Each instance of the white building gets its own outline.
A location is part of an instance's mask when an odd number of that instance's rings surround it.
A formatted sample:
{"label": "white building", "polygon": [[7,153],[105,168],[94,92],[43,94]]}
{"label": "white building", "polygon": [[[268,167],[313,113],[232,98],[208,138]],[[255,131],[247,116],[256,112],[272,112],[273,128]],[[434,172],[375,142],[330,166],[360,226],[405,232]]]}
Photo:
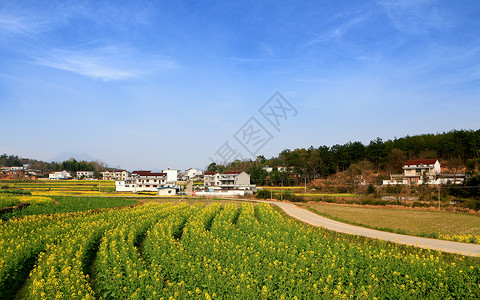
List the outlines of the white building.
{"label": "white building", "polygon": [[403,165],[404,174],[409,184],[419,184],[423,183],[423,179],[427,177],[429,181],[435,181],[437,176],[441,173],[441,167],[439,161],[436,159],[420,159],[416,160],[409,160]]}
{"label": "white building", "polygon": [[173,187],[169,187],[168,186],[164,187],[159,187],[158,190],[158,194],[162,196],[176,195],[177,191],[177,189]]}
{"label": "white building", "polygon": [[254,194],[252,190],[240,189],[223,189],[219,187],[210,187],[210,188],[202,190],[194,190],[193,192],[193,196],[206,197],[233,197],[250,195]]}
{"label": "white building", "polygon": [[218,186],[220,185],[219,176],[220,178],[220,173],[216,172],[205,172],[204,175],[204,186],[207,187],[214,186]]}
{"label": "white building", "polygon": [[1,168],[9,171],[17,171],[24,170],[24,167],[22,166],[13,166],[11,167]]}
{"label": "white building", "polygon": [[126,180],[129,176],[129,172],[125,170],[106,170],[108,171],[101,172],[103,181],[104,180]]}
{"label": "white building", "polygon": [[93,178],[94,174],[94,172],[92,171],[77,171],[76,173],[76,177],[77,179],[86,178]]}
{"label": "white building", "polygon": [[391,175],[389,180],[383,180],[383,185],[398,185],[425,184],[439,185],[440,184],[459,184],[463,183],[465,175],[463,174],[441,174],[441,167],[440,162],[436,159],[418,159],[416,160],[408,160],[403,166],[404,174],[397,174]]}
{"label": "white building", "polygon": [[187,180],[193,179],[197,177],[201,176],[205,173],[203,171],[198,169],[192,168],[185,170],[184,174],[183,175],[184,179]]}
{"label": "white building", "polygon": [[64,170],[60,171],[58,171],[50,173],[49,175],[49,179],[52,180],[63,180],[70,179],[72,178],[71,173]]}
{"label": "white building", "polygon": [[132,193],[141,192],[157,192],[158,188],[167,186],[167,173],[156,173],[149,171],[134,171],[128,179],[116,181],[116,191],[123,192],[134,192]]}
{"label": "white building", "polygon": [[178,180],[178,170],[170,169],[166,169],[166,170],[161,171],[167,175],[167,180],[166,178],[167,183],[174,184],[176,184]]}
{"label": "white building", "polygon": [[273,167],[267,166],[263,167],[262,170],[266,171],[268,173],[274,172],[273,171]]}
{"label": "white building", "polygon": [[256,186],[250,184],[250,175],[243,171],[231,171],[222,173],[214,172],[204,172],[204,187],[218,187],[222,189],[251,189]]}

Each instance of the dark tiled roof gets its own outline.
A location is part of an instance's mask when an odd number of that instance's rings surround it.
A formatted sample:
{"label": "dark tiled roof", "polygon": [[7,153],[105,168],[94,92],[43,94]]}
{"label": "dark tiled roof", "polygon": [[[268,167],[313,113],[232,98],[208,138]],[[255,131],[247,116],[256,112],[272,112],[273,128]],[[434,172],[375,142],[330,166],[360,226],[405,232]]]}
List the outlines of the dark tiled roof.
{"label": "dark tiled roof", "polygon": [[419,165],[421,164],[426,165],[435,164],[437,160],[438,159],[418,159],[416,160],[409,160],[404,164],[405,166],[410,165]]}

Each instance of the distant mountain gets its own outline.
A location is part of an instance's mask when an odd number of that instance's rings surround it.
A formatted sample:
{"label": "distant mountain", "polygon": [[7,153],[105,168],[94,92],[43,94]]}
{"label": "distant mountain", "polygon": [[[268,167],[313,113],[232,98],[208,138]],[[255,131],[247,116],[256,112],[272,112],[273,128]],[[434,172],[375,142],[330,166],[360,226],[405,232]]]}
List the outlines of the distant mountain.
{"label": "distant mountain", "polygon": [[75,153],[67,152],[63,152],[48,160],[50,162],[56,161],[54,162],[61,162],[71,159],[69,158],[73,158],[78,161],[88,161],[86,162],[94,161],[98,161],[100,160],[88,154],[84,153]]}

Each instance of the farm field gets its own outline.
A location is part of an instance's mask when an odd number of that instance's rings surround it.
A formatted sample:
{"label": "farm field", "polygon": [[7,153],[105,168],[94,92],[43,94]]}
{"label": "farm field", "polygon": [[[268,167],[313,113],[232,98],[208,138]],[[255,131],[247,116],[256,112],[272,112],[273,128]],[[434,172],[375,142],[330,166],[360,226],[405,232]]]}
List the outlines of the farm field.
{"label": "farm field", "polygon": [[476,299],[480,293],[480,259],[451,255],[331,232],[297,222],[283,216],[266,204],[244,203],[240,205],[230,203],[194,204],[151,203],[124,208],[27,217],[0,223],[0,299],[7,299],[15,297],[37,298],[88,299],[100,298],[109,299],[210,299],[241,298],[247,299],[318,298],[451,298]]}
{"label": "farm field", "polygon": [[[86,196],[90,197],[95,196],[132,196],[132,193],[123,193],[115,191],[115,181],[111,180],[65,180],[34,180],[32,181],[1,181],[0,186],[4,189],[30,191],[33,195],[40,196]],[[142,193],[141,197],[156,196],[158,193]]]}
{"label": "farm field", "polygon": [[398,209],[379,207],[369,207],[361,206],[341,205],[326,203],[309,203],[299,205],[319,214],[339,221],[361,226],[382,230],[392,231],[406,234],[431,237],[464,242],[480,243],[480,216],[457,213],[404,209]]}
{"label": "farm field", "polygon": [[[116,207],[131,205],[138,203],[137,199],[114,197],[85,197],[63,196],[43,196],[19,195],[3,193],[0,193],[0,219],[5,221],[12,218],[18,218],[29,215],[48,214],[73,212]],[[29,204],[29,205],[20,210],[12,210],[2,211],[2,209],[21,204]]]}
{"label": "farm field", "polygon": [[283,191],[291,191],[295,193],[296,195],[308,197],[317,197],[315,196],[322,197],[361,197],[361,195],[354,194],[350,193],[326,193],[318,191],[313,191],[307,188],[307,192],[305,192],[305,188],[301,186],[275,187],[268,186],[264,186],[260,188],[270,191],[272,191],[275,193],[280,193]]}

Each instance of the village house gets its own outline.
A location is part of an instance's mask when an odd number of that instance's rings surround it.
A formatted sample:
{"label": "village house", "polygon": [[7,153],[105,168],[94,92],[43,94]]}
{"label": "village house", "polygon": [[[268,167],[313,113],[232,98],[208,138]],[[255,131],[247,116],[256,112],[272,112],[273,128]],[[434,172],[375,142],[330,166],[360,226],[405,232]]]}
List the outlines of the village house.
{"label": "village house", "polygon": [[78,179],[82,179],[93,178],[94,174],[94,172],[92,171],[77,171],[76,174],[76,178]]}
{"label": "village house", "polygon": [[388,180],[383,180],[383,185],[402,185],[425,184],[437,185],[442,184],[459,184],[463,183],[465,175],[463,174],[442,174],[440,162],[436,159],[417,159],[415,160],[409,160],[404,163],[403,167],[404,173],[402,174],[392,174]]}
{"label": "village house", "polygon": [[159,187],[158,190],[158,194],[162,196],[165,196],[176,195],[177,191],[177,189],[173,187],[166,186],[164,187]]}
{"label": "village house", "polygon": [[167,173],[157,173],[149,171],[133,171],[131,176],[124,180],[120,180],[116,181],[116,191],[122,192],[126,191],[135,193],[138,192],[152,191],[157,192],[159,188],[167,186]]}
{"label": "village house", "polygon": [[51,172],[49,175],[49,179],[52,180],[63,180],[72,179],[72,176],[70,172],[63,170],[61,171]]}
{"label": "village house", "polygon": [[166,177],[166,182],[171,185],[176,185],[176,184],[178,180],[178,170],[174,169],[167,169],[161,171],[166,174],[167,178]]}
{"label": "village house", "polygon": [[182,177],[183,177],[184,180],[189,180],[194,179],[203,175],[204,173],[203,171],[198,169],[192,168],[186,170],[185,171]]}
{"label": "village house", "polygon": [[253,187],[250,183],[250,175],[243,171],[231,171],[222,173],[214,172],[204,172],[204,187],[217,187],[223,189],[250,189]]}
{"label": "village house", "polygon": [[126,180],[129,176],[129,172],[125,170],[106,170],[108,171],[101,172],[103,181],[104,180],[114,180],[119,181]]}

